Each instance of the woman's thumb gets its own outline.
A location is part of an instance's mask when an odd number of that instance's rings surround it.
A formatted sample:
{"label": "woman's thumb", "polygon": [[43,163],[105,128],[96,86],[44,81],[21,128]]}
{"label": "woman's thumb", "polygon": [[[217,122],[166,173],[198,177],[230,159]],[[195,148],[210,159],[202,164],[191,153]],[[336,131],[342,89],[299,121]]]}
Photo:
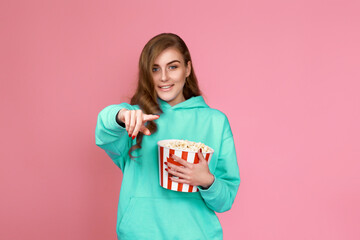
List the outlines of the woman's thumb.
{"label": "woman's thumb", "polygon": [[143,125],[140,129],[140,133],[141,132],[145,135],[151,135],[151,133],[149,129],[144,126]]}
{"label": "woman's thumb", "polygon": [[198,155],[199,161],[205,161],[205,159],[202,153],[202,149],[200,148],[198,152]]}

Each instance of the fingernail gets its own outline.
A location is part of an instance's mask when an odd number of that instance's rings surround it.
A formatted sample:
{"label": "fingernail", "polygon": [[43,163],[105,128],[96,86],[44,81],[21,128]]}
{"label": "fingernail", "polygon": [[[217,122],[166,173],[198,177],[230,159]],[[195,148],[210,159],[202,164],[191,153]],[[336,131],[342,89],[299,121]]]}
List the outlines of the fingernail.
{"label": "fingernail", "polygon": [[167,165],[168,165],[166,161],[164,164]]}
{"label": "fingernail", "polygon": [[132,136],[132,139],[135,139],[135,136]]}
{"label": "fingernail", "polygon": [[200,147],[200,153],[202,153],[202,149]]}
{"label": "fingernail", "polygon": [[129,134],[129,137],[131,137],[131,134]]}
{"label": "fingernail", "polygon": [[166,171],[168,171],[167,167],[165,170]]}

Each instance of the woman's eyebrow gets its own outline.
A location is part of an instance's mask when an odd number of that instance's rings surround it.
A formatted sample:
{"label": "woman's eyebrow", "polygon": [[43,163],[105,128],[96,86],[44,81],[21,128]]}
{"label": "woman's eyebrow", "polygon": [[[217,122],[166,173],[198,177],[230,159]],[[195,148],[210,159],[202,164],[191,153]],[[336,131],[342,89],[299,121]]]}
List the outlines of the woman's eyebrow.
{"label": "woman's eyebrow", "polygon": [[174,60],[166,64],[169,65],[175,62],[182,63],[178,60]]}
{"label": "woman's eyebrow", "polygon": [[[169,65],[175,62],[182,63],[178,60],[174,60],[170,62],[165,65]],[[153,64],[153,66],[160,66],[157,64]]]}

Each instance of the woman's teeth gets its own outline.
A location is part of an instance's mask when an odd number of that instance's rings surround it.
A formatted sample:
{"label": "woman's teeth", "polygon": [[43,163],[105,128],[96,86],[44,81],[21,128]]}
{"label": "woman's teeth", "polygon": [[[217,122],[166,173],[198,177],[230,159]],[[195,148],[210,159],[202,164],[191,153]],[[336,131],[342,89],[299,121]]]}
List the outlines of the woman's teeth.
{"label": "woman's teeth", "polygon": [[164,86],[159,88],[166,89],[167,89],[171,87],[173,85],[169,86],[171,85],[167,86]]}

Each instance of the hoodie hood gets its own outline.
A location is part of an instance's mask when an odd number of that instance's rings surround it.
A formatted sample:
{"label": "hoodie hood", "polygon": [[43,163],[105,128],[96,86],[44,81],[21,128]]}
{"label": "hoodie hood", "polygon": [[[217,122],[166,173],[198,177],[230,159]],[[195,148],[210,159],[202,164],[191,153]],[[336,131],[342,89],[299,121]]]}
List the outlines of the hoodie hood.
{"label": "hoodie hood", "polygon": [[159,98],[158,97],[158,102],[162,110],[162,111],[173,110],[187,109],[200,108],[209,108],[209,107],[205,102],[202,96],[195,96],[197,97],[192,97],[184,101],[173,106],[172,106],[165,101],[164,101]]}

